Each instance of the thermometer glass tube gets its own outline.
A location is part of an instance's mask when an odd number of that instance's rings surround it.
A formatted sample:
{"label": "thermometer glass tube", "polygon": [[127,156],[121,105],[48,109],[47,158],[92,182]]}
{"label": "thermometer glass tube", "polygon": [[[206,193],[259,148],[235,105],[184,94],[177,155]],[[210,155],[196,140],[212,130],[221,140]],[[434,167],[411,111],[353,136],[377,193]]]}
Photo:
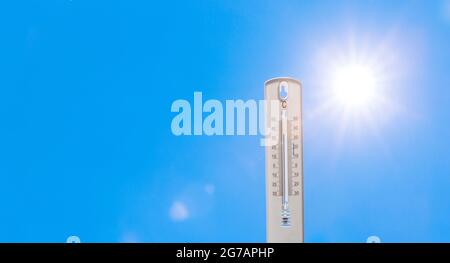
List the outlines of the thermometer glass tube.
{"label": "thermometer glass tube", "polygon": [[303,242],[303,177],[302,128],[301,95],[301,85],[299,81],[289,78],[277,78],[269,80],[265,84],[266,116],[266,178],[267,242]]}

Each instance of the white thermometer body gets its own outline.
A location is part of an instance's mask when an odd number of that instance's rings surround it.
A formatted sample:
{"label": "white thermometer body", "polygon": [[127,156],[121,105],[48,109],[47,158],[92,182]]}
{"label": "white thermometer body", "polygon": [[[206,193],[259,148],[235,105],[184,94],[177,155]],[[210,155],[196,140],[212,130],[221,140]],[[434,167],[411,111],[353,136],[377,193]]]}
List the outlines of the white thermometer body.
{"label": "white thermometer body", "polygon": [[266,184],[267,242],[303,242],[303,224],[303,156],[301,87],[300,82],[294,79],[288,78],[276,78],[265,82],[266,118]]}

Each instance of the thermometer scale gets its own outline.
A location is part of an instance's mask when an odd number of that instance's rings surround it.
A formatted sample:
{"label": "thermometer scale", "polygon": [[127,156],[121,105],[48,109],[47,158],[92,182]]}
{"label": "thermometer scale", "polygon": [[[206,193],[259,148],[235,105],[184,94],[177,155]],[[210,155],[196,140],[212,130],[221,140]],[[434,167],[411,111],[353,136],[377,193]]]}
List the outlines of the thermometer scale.
{"label": "thermometer scale", "polygon": [[289,78],[275,78],[265,82],[266,116],[266,167],[266,198],[267,228],[267,242],[303,242],[303,166],[301,94],[301,83],[295,79]]}

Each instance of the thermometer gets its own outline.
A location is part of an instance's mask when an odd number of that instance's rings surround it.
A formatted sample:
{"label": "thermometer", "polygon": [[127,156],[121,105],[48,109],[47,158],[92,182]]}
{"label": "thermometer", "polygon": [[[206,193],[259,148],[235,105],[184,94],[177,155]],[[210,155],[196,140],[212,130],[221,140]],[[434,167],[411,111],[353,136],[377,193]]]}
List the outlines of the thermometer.
{"label": "thermometer", "polygon": [[289,78],[275,78],[265,82],[265,90],[266,110],[265,114],[266,126],[266,139],[265,143],[266,151],[266,190],[267,242],[303,242],[303,155],[301,97],[301,83],[295,79]]}

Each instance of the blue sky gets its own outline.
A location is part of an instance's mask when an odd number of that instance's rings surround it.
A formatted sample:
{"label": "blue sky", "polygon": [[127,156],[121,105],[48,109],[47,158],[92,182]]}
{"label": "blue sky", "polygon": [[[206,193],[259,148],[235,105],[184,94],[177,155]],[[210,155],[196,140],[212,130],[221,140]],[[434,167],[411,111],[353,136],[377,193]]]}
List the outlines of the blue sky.
{"label": "blue sky", "polygon": [[[364,242],[368,236],[377,235],[384,242],[450,242],[450,47],[450,1],[129,1],[38,0],[2,2],[0,7],[0,242],[64,242],[69,235],[77,235],[84,242],[265,242],[264,150],[259,144],[259,136],[173,136],[170,129],[174,114],[170,110],[172,102],[178,99],[192,100],[194,91],[202,91],[204,99],[263,99],[263,81],[278,76],[293,76],[302,80],[304,109],[305,242]],[[374,107],[369,115],[346,114],[338,107],[323,107],[328,88],[329,64],[333,61],[344,63],[354,57],[375,64],[381,92],[387,103]]]}

